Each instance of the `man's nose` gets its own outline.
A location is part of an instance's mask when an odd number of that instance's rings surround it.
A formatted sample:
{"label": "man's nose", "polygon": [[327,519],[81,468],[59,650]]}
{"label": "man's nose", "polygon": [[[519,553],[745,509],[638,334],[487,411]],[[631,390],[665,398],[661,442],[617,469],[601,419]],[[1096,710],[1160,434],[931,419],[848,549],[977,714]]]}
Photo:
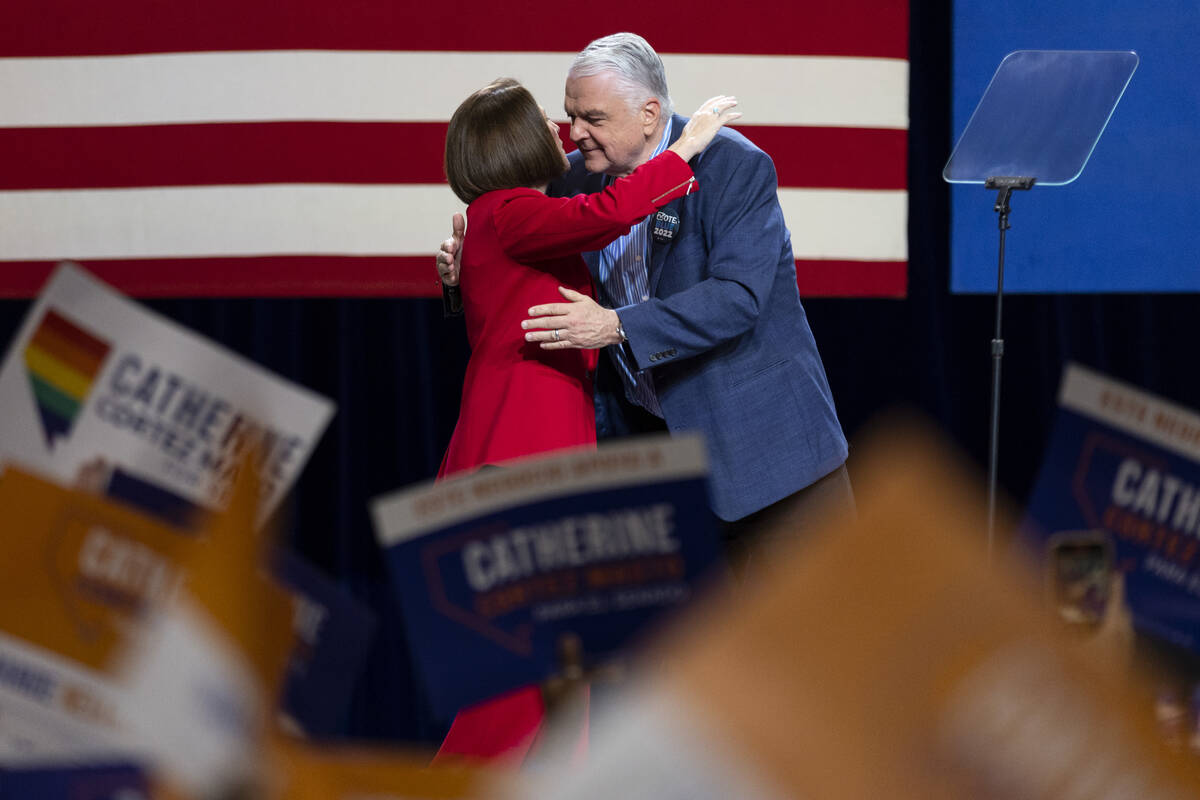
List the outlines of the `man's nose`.
{"label": "man's nose", "polygon": [[586,137],[586,123],[582,120],[578,118],[572,122],[569,133],[571,140],[577,144],[582,139]]}

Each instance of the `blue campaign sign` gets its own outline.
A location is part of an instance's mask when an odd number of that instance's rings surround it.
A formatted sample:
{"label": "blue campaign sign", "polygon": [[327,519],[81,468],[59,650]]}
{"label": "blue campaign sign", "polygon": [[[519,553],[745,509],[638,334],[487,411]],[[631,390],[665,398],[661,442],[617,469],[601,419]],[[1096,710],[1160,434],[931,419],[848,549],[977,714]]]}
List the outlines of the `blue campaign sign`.
{"label": "blue campaign sign", "polygon": [[66,764],[60,765],[43,764],[35,766],[13,767],[0,767],[0,800],[134,800],[151,800],[150,781],[141,767],[133,764]]}
{"label": "blue campaign sign", "polygon": [[1080,541],[1100,535],[1114,551],[1113,565],[1124,574],[1126,598],[1137,629],[1200,653],[1200,416],[1149,394],[1077,366],[1069,366],[1065,374],[1054,432],[1029,504],[1022,532],[1044,556],[1049,545],[1066,537]]}
{"label": "blue campaign sign", "polygon": [[[1100,4],[1071,0],[1054,4],[1029,0],[959,0],[954,5],[953,140],[960,135],[1003,57],[1014,50],[1134,50],[1141,57],[1139,66],[1079,179],[1069,185],[1014,192],[1006,245],[1005,292],[1192,292],[1200,290],[1200,227],[1193,223],[1200,211],[1200,162],[1194,155],[1200,147],[1200,113],[1195,75],[1200,71],[1200,6],[1192,0],[1166,0],[1154,3],[1118,0]],[[998,235],[994,192],[977,185],[952,186],[951,290],[959,293],[996,291]]]}
{"label": "blue campaign sign", "polygon": [[356,678],[364,669],[377,622],[370,609],[347,591],[293,552],[281,550],[274,554],[271,573],[292,592],[294,599],[294,628],[296,643],[290,656],[280,706],[311,736],[330,736],[343,733]]}
{"label": "blue campaign sign", "polygon": [[443,717],[504,692],[541,681],[559,671],[556,652],[563,634],[577,634],[590,661],[609,657],[666,612],[688,602],[721,565],[713,519],[706,500],[703,450],[698,438],[654,437],[522,462],[382,498],[372,506],[377,529],[407,625],[409,638],[435,713]]}

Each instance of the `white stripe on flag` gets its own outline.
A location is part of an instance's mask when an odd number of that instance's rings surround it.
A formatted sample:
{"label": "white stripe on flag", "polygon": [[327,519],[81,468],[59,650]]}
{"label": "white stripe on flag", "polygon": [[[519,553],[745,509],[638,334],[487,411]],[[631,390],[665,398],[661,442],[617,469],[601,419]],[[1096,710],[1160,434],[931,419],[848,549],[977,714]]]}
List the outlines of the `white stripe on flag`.
{"label": "white stripe on flag", "polygon": [[907,261],[907,234],[908,198],[905,190],[785,189],[777,191],[790,232],[795,258],[806,260]]}
{"label": "white stripe on flag", "polygon": [[[120,125],[277,120],[446,121],[463,98],[495,77],[511,76],[523,81],[554,118],[561,119],[563,83],[572,53],[258,51],[70,58],[0,58],[0,127]],[[677,112],[689,114],[708,97],[721,93],[738,95],[746,121],[758,124],[865,127],[903,129],[907,127],[908,62],[893,59],[772,56],[666,55],[665,60]]]}
{"label": "white stripe on flag", "polygon": [[[273,185],[100,190],[0,192],[0,252],[6,260],[102,259],[277,254],[431,254],[448,234],[450,216],[463,208],[447,187],[438,185],[402,185],[279,184]],[[904,191],[780,189],[779,195],[786,219],[790,222],[797,259],[906,260],[907,197]]]}

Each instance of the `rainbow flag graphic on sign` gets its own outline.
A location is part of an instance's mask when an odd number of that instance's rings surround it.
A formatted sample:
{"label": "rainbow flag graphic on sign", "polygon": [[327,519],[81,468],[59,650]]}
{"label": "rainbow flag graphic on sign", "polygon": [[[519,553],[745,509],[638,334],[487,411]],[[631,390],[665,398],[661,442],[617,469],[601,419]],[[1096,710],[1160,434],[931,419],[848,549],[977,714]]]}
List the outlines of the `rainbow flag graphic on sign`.
{"label": "rainbow flag graphic on sign", "polygon": [[48,309],[37,327],[24,352],[24,359],[48,447],[53,449],[56,439],[68,433],[110,350],[109,344],[76,325],[52,309]]}

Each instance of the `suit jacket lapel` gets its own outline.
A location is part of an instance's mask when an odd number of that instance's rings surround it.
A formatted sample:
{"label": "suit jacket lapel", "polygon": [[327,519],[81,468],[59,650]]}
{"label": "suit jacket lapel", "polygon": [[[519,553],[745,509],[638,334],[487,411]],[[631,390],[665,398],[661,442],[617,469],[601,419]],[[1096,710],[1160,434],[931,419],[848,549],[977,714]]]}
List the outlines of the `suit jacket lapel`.
{"label": "suit jacket lapel", "polygon": [[591,274],[594,285],[601,288],[599,264],[600,258],[600,251],[586,251],[581,254]]}
{"label": "suit jacket lapel", "polygon": [[[664,242],[660,242],[651,235],[650,242],[650,263],[648,267],[648,288],[651,296],[655,296],[662,269],[668,256],[676,241],[682,234],[683,228],[686,223],[683,210],[686,206],[685,202],[686,198],[678,198],[659,210],[679,219],[679,224],[672,238]],[[672,119],[672,127],[668,143],[673,143],[678,139],[687,120],[676,114]],[[651,217],[651,233],[653,233],[653,227],[654,218]]]}
{"label": "suit jacket lapel", "polygon": [[681,234],[684,225],[682,212],[683,198],[678,198],[659,210],[658,214],[664,214],[677,218],[679,222],[674,231],[673,237],[665,241],[660,241],[654,238],[653,234],[655,217],[651,217],[650,260],[648,271],[648,287],[650,294],[654,296],[668,255]]}

